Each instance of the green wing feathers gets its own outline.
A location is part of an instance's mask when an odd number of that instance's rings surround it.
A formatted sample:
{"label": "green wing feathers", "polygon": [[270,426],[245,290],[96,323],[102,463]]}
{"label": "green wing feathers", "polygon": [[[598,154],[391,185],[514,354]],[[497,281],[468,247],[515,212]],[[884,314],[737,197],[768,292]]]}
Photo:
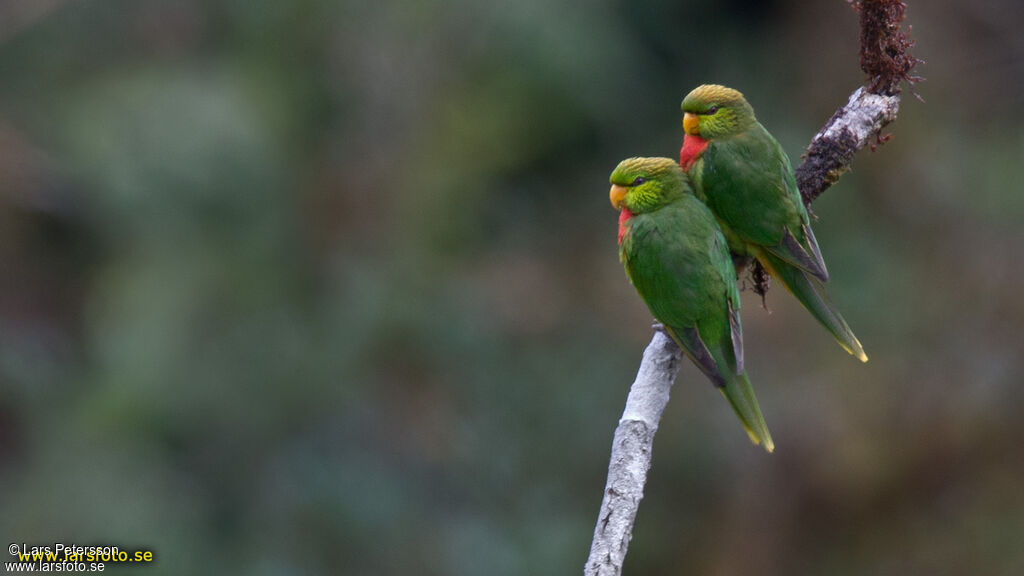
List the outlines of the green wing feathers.
{"label": "green wing feathers", "polygon": [[795,266],[812,275],[822,282],[827,282],[829,278],[827,270],[810,227],[806,224],[801,227],[801,232],[805,242],[801,243],[788,228],[784,228],[781,243],[775,246],[765,247],[768,252],[790,264]]}

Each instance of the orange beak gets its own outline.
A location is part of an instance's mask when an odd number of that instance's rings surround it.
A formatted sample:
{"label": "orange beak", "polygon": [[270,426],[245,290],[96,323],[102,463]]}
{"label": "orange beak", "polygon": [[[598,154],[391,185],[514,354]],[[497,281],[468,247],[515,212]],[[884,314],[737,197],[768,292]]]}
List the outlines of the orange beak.
{"label": "orange beak", "polygon": [[628,191],[626,187],[615,184],[614,183],[611,187],[609,196],[612,206],[617,210],[621,209],[625,197]]}
{"label": "orange beak", "polygon": [[698,115],[688,112],[684,114],[683,123],[684,132],[690,135],[699,136],[699,120]]}

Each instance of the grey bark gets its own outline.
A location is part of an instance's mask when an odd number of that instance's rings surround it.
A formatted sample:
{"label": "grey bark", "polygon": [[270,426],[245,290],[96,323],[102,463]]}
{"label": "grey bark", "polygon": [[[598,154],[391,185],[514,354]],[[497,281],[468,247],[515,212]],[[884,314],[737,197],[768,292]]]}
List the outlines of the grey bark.
{"label": "grey bark", "polygon": [[653,441],[663,411],[668,402],[671,387],[680,368],[681,350],[664,332],[658,330],[644,352],[640,368],[628,395],[625,408],[615,432],[605,491],[588,561],[584,573],[589,576],[614,576],[620,574],[632,534],[632,530],[651,462]]}

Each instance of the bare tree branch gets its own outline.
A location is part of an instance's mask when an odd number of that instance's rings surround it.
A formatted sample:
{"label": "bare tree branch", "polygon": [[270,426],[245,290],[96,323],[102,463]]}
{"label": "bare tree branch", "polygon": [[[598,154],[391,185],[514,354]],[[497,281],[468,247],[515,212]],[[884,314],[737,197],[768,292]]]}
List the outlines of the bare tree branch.
{"label": "bare tree branch", "polygon": [[[795,171],[798,185],[805,203],[809,205],[844,174],[858,149],[886,141],[880,131],[897,117],[901,97],[900,84],[905,81],[912,84],[920,79],[908,74],[918,62],[908,51],[914,44],[901,29],[906,7],[902,0],[859,0],[850,2],[860,13],[861,35],[861,67],[868,76],[866,84],[852,93],[847,104],[839,109],[813,138],[804,161]],[[589,556],[584,569],[584,576],[620,576],[651,462],[654,437],[680,364],[681,352],[676,344],[659,330],[645,351],[637,376],[629,392],[625,409],[614,436],[607,481]],[[761,288],[767,289],[767,275]]]}
{"label": "bare tree branch", "polygon": [[623,414],[615,431],[606,487],[588,561],[584,573],[588,575],[613,576],[620,574],[632,534],[633,525],[651,462],[653,441],[663,411],[668,402],[670,389],[680,368],[681,350],[663,331],[657,331],[646,349],[635,381],[631,387]]}

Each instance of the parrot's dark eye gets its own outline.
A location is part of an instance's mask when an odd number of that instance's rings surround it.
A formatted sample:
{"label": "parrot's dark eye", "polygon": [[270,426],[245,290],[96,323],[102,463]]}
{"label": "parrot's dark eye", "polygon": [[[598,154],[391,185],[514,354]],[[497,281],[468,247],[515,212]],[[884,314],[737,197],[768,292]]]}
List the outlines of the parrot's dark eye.
{"label": "parrot's dark eye", "polygon": [[719,106],[715,105],[713,105],[707,110],[706,114],[711,115],[715,114],[719,109]]}
{"label": "parrot's dark eye", "polygon": [[642,184],[646,182],[646,179],[642,177],[636,177],[632,183],[632,186],[637,186]]}

